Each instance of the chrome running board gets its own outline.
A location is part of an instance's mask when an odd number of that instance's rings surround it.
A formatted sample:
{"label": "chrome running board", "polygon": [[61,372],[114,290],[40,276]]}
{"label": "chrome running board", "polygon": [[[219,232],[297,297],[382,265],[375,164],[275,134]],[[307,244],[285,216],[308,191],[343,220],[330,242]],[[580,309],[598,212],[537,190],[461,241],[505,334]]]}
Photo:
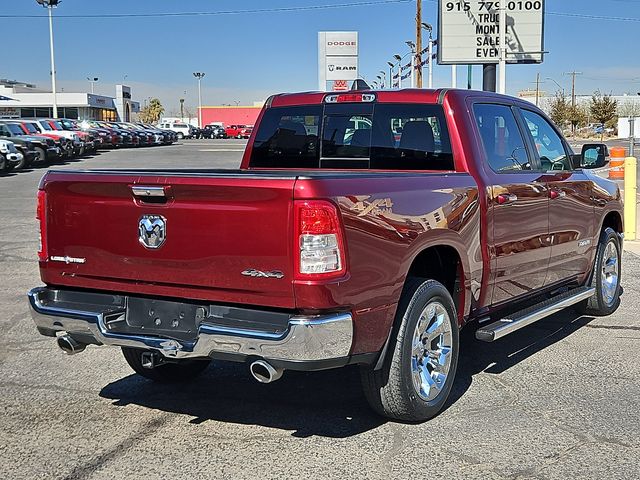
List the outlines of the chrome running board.
{"label": "chrome running board", "polygon": [[524,327],[553,314],[569,306],[573,305],[589,298],[595,293],[595,288],[589,287],[581,287],[569,291],[515,313],[506,318],[501,319],[488,325],[483,326],[476,331],[476,338],[481,341],[490,342],[494,341]]}

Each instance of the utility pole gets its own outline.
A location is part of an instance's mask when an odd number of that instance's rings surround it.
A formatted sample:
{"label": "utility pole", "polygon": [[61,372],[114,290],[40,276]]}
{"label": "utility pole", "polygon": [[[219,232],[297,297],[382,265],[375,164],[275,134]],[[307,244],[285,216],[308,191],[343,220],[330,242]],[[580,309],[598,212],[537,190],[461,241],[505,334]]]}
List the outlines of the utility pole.
{"label": "utility pole", "polygon": [[576,103],[575,90],[575,83],[576,75],[582,75],[582,72],[577,72],[574,70],[575,71],[563,73],[566,75],[571,75],[572,77],[572,94],[571,92],[572,100],[572,107],[575,107]]}
{"label": "utility pole", "polygon": [[539,90],[540,78],[540,74],[539,71],[536,75],[536,88],[535,105],[538,106],[539,102]]}
{"label": "utility pole", "polygon": [[415,68],[417,69],[416,74],[416,88],[422,88],[422,60],[421,56],[422,46],[422,0],[416,0],[416,49]]}

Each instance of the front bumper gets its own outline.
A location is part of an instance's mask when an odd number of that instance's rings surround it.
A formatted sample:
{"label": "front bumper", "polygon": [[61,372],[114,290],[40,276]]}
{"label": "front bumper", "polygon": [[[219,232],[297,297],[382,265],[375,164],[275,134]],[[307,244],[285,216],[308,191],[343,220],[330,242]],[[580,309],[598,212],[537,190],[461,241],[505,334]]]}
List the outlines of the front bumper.
{"label": "front bumper", "polygon": [[[353,340],[353,324],[351,314],[341,313],[313,316],[290,315],[283,313],[213,306],[205,307],[208,312],[198,324],[196,338],[192,342],[155,334],[149,335],[114,333],[109,326],[124,321],[128,300],[125,296],[41,287],[37,287],[28,292],[31,315],[40,333],[46,336],[56,336],[57,332],[65,332],[81,343],[130,347],[156,350],[165,357],[177,359],[210,357],[241,361],[251,358],[262,358],[276,364],[284,364],[289,368],[305,370],[335,366],[347,363]],[[278,331],[267,328],[256,328],[256,322],[251,323],[251,328],[233,325],[233,317],[244,318],[261,315],[271,319],[275,316],[287,315],[286,326]]]}
{"label": "front bumper", "polygon": [[17,152],[15,153],[11,152],[11,153],[6,154],[6,158],[7,162],[11,165],[16,165],[20,163],[23,159],[23,155],[21,153]]}

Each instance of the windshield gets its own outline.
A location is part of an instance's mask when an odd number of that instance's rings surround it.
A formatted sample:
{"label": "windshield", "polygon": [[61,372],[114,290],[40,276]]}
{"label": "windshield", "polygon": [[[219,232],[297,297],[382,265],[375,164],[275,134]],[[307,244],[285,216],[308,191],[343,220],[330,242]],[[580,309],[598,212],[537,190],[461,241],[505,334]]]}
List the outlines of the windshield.
{"label": "windshield", "polygon": [[8,129],[10,130],[12,134],[19,135],[24,135],[25,133],[22,129],[18,124],[7,124]]}
{"label": "windshield", "polygon": [[43,129],[49,131],[53,130],[52,128],[47,121],[41,121],[39,123]]}
{"label": "windshield", "polygon": [[33,124],[29,123],[23,123],[22,125],[26,128],[28,132],[32,134],[36,134],[40,132],[39,131]]}
{"label": "windshield", "polygon": [[59,121],[59,122],[65,130],[77,130],[78,128],[76,123],[69,120],[63,119]]}
{"label": "windshield", "polygon": [[257,130],[250,160],[250,167],[279,168],[385,169],[400,170],[454,170],[453,157],[443,111],[441,105],[406,104],[342,103],[332,104],[268,108]]}
{"label": "windshield", "polygon": [[54,128],[58,130],[64,130],[64,128],[60,122],[58,121],[51,121],[51,125],[52,123]]}

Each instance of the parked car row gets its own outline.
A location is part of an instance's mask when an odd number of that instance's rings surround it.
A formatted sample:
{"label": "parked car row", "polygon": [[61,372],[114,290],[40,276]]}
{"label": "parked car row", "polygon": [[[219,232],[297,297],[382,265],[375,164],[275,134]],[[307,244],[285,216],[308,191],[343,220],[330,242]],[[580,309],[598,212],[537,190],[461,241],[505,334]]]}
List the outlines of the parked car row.
{"label": "parked car row", "polygon": [[0,119],[0,174],[10,170],[17,170],[37,166],[46,166],[56,161],[75,158],[94,153],[97,149],[164,145],[173,144],[178,138],[174,131],[160,129],[151,125],[140,123],[95,121],[91,120],[80,122],[68,119],[22,118],[18,119]]}
{"label": "parked car row", "polygon": [[254,126],[237,124],[230,125],[226,127],[218,123],[206,125],[205,127],[199,128],[181,121],[163,121],[158,124],[159,128],[171,130],[177,134],[179,139],[213,139],[239,138],[249,139]]}

